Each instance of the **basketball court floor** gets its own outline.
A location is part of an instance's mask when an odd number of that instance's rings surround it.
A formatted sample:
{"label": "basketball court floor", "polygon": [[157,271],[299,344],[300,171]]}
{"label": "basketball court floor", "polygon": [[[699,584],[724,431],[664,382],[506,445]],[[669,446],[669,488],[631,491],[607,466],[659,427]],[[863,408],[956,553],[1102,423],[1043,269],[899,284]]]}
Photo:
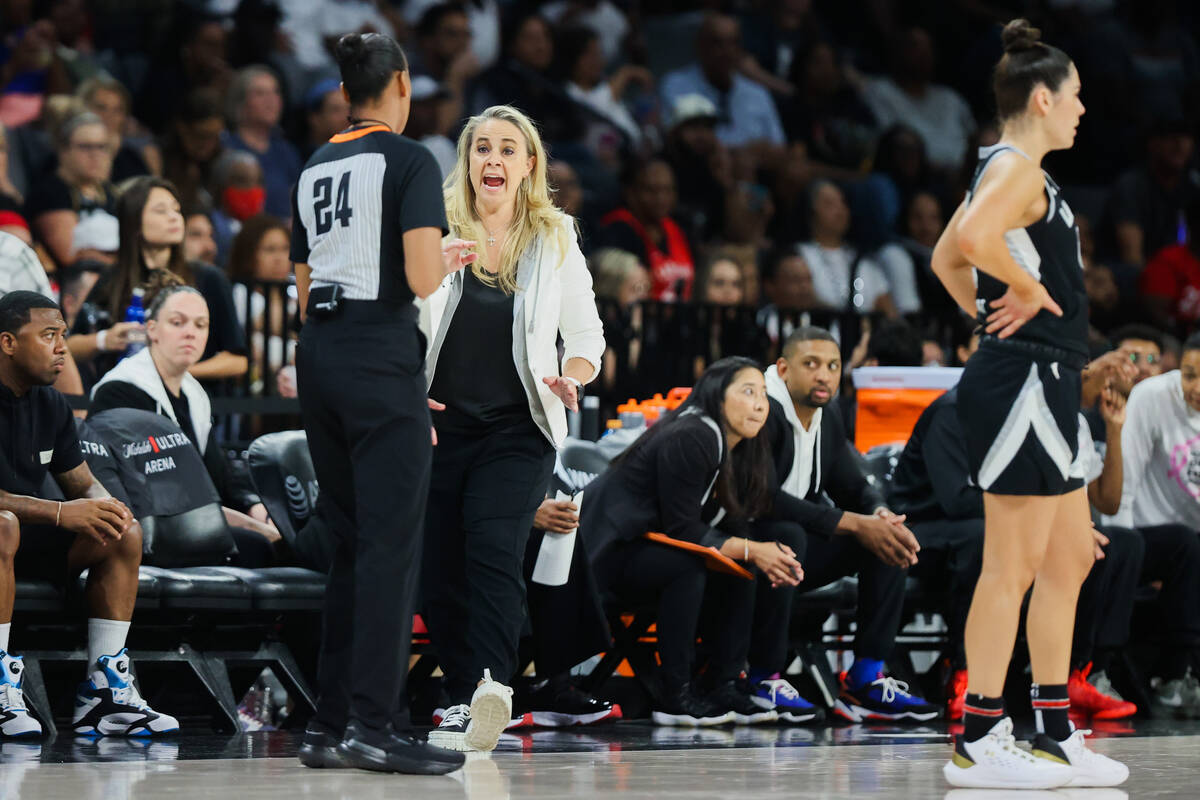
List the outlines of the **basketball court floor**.
{"label": "basketball court floor", "polygon": [[264,798],[375,800],[410,798],[422,800],[518,800],[614,798],[740,798],[758,800],[769,798],[935,798],[949,800],[998,800],[1003,797],[1114,800],[1129,798],[1200,798],[1200,722],[1140,721],[1104,724],[1096,733],[1095,749],[1129,763],[1132,777],[1121,789],[1080,789],[1035,793],[949,789],[940,772],[949,751],[945,724],[903,729],[856,725],[814,729],[771,727],[689,731],[657,728],[642,722],[627,722],[594,729],[536,730],[505,736],[494,754],[473,754],[463,770],[446,777],[408,777],[353,771],[319,771],[302,768],[295,759],[300,734],[288,731],[227,736],[198,733],[164,741],[90,740],[63,736],[39,744],[5,743],[0,746],[0,800],[123,800],[134,798],[197,797],[245,800]]}

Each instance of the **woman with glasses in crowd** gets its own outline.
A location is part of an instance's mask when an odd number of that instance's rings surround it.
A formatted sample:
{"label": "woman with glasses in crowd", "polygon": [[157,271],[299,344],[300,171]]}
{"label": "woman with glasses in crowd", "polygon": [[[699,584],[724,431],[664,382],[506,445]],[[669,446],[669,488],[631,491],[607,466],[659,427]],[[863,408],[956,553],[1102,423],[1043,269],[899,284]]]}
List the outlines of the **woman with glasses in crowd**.
{"label": "woman with glasses in crowd", "polygon": [[[579,410],[584,385],[597,377],[605,344],[587,265],[579,246],[574,220],[552,204],[546,178],[547,156],[534,122],[512,106],[492,106],[469,120],[459,139],[457,164],[444,186],[450,236],[477,242],[478,259],[469,268],[450,275],[425,303],[423,318],[430,344],[426,367],[431,400],[446,404],[433,418],[440,444],[434,450],[423,568],[425,616],[445,674],[450,705],[439,713],[440,725],[430,734],[429,743],[453,749],[492,750],[511,717],[472,718],[472,697],[483,691],[505,697],[511,715],[511,689],[504,685],[517,670],[517,648],[525,614],[523,555],[534,516],[546,492],[557,447],[567,435],[566,409]],[[556,343],[561,334],[565,349],[560,365]]]}

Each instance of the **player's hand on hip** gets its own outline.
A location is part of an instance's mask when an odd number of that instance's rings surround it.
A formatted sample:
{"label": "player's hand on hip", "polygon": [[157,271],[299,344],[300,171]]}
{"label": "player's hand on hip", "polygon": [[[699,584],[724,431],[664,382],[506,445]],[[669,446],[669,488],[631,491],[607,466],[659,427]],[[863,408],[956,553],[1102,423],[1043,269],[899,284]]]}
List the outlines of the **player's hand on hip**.
{"label": "player's hand on hip", "polygon": [[1051,298],[1044,285],[1036,281],[1029,289],[1021,289],[1011,286],[1001,298],[990,303],[993,312],[987,317],[986,333],[995,334],[1000,338],[1008,338],[1016,332],[1043,309],[1059,317],[1064,316],[1061,307]]}

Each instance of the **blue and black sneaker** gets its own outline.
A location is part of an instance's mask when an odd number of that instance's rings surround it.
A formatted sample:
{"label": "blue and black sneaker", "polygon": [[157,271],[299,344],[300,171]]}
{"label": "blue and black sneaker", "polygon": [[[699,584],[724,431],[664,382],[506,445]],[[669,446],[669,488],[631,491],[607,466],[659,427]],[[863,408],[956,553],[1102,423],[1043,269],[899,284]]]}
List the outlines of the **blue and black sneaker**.
{"label": "blue and black sneaker", "polygon": [[938,707],[909,692],[907,684],[879,673],[876,679],[859,686],[849,686],[847,675],[844,671],[840,677],[841,690],[833,711],[839,716],[851,722],[861,722],[869,720],[899,721],[903,720],[926,721],[936,718],[939,714]]}
{"label": "blue and black sneaker", "polygon": [[763,709],[774,709],[778,716],[778,721],[796,724],[818,723],[824,720],[824,711],[803,698],[790,682],[776,673],[761,677],[751,672],[750,680],[752,701]]}
{"label": "blue and black sneaker", "polygon": [[118,654],[99,657],[89,680],[80,684],[77,691],[73,721],[73,729],[76,734],[96,736],[111,735],[134,736],[150,736],[176,733],[180,730],[178,720],[171,716],[154,711],[141,697],[134,683],[127,649],[123,648]]}
{"label": "blue and black sneaker", "polygon": [[36,737],[42,735],[41,723],[30,715],[25,703],[22,691],[24,672],[23,659],[19,656],[14,656],[0,650],[0,737]]}

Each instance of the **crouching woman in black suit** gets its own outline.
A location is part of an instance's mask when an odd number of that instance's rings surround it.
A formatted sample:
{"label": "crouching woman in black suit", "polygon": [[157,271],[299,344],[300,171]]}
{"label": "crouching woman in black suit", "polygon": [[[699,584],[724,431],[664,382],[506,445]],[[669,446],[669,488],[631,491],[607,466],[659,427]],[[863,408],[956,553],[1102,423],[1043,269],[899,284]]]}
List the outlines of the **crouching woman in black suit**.
{"label": "crouching woman in black suit", "polygon": [[[754,581],[707,570],[705,556],[643,538],[645,532],[660,532],[678,541],[717,548],[723,555],[759,570],[774,584],[797,585],[803,573],[791,549],[775,542],[759,542],[745,537],[748,520],[768,513],[772,495],[770,454],[763,428],[769,408],[763,374],[750,358],[725,358],[713,364],[700,377],[686,402],[661,420],[612,463],[609,469],[588,487],[579,526],[600,591],[628,602],[658,602],[657,632],[664,687],[663,700],[653,712],[654,722],[665,725],[711,725],[734,721],[746,723],[775,720],[774,712],[755,705],[736,680],[745,663],[754,601]],[[692,686],[696,639],[703,605],[705,626],[702,632],[709,655],[713,691],[702,697]]]}

